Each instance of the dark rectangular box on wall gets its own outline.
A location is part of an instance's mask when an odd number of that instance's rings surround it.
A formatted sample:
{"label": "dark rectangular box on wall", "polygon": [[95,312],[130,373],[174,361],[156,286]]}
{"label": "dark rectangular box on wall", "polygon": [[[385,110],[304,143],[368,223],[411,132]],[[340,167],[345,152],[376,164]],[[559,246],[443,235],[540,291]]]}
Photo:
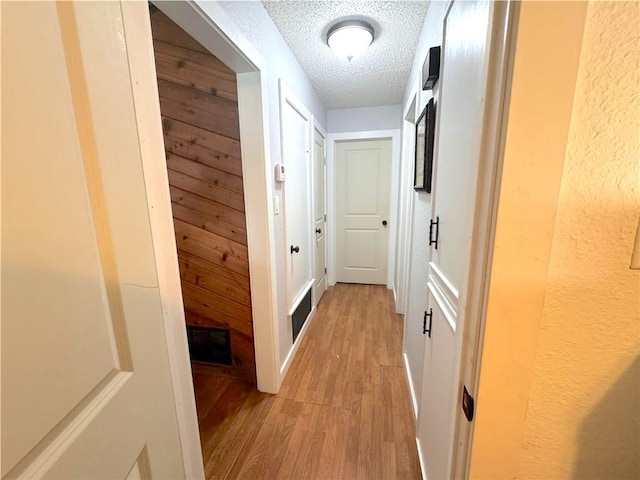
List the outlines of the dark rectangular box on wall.
{"label": "dark rectangular box on wall", "polygon": [[309,288],[306,294],[294,312],[292,316],[293,337],[293,341],[295,342],[299,333],[307,319],[312,308],[311,295],[312,297],[312,288]]}
{"label": "dark rectangular box on wall", "polygon": [[439,77],[441,46],[430,47],[423,66],[422,74],[423,84],[423,90],[432,90]]}
{"label": "dark rectangular box on wall", "polygon": [[187,325],[187,332],[190,355],[191,360],[229,365],[232,365],[232,357],[230,337],[230,333],[228,329],[205,327]]}

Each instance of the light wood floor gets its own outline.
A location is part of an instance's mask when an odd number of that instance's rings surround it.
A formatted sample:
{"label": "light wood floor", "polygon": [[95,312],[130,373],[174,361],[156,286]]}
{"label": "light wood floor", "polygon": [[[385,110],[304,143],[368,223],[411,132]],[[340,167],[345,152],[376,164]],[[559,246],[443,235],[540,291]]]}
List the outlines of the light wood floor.
{"label": "light wood floor", "polygon": [[288,479],[420,479],[420,472],[415,443],[414,424],[402,360],[402,319],[393,313],[393,300],[385,287],[341,284],[326,291],[278,396],[257,392],[252,384],[232,379],[196,373],[194,378],[206,475],[211,479],[261,478]]}

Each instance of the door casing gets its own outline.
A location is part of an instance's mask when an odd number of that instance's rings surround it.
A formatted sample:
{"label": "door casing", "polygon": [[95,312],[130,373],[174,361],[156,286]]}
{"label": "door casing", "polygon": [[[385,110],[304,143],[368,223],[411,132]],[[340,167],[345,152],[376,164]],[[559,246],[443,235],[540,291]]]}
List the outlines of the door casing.
{"label": "door casing", "polygon": [[328,273],[327,277],[329,286],[335,285],[336,281],[336,190],[335,144],[339,141],[386,139],[392,139],[391,178],[391,185],[389,209],[389,231],[387,277],[386,287],[394,291],[395,298],[394,278],[397,236],[397,217],[400,161],[401,130],[397,129],[387,130],[335,133],[328,133],[327,138],[327,185],[327,263]]}
{"label": "door casing", "polygon": [[[251,294],[256,360],[257,389],[269,393],[277,393],[282,382],[277,355],[278,342],[276,291],[276,272],[271,173],[267,160],[269,149],[269,127],[267,111],[267,89],[264,78],[267,63],[230,20],[222,8],[212,1],[202,5],[195,2],[153,2],[159,9],[237,73],[244,188],[251,281]],[[136,111],[149,112],[149,117],[139,121],[140,136],[145,135],[143,146],[156,151],[142,155],[158,274],[178,421],[187,478],[204,478],[204,474],[186,334],[169,193],[166,164],[156,160],[164,157],[162,130],[148,8],[145,3],[123,2],[123,16],[127,26],[143,25],[147,32],[138,44],[129,50],[132,77],[141,79],[139,88],[133,88]],[[260,260],[256,269],[256,259]]]}

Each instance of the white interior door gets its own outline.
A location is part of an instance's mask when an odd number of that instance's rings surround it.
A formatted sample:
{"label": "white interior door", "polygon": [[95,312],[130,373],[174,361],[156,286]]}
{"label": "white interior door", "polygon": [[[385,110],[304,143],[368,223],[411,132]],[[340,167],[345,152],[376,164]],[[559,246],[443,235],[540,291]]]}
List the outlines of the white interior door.
{"label": "white interior door", "polygon": [[437,236],[437,247],[432,244],[429,268],[427,312],[431,312],[430,335],[426,337],[422,392],[418,423],[418,439],[428,479],[451,478],[451,472],[456,412],[459,407],[461,386],[458,381],[460,362],[460,350],[465,320],[473,225],[486,93],[489,49],[488,40],[491,29],[493,6],[489,1],[456,1],[451,6],[445,20],[440,96],[436,109],[438,117],[434,183],[432,198],[432,220],[439,218],[438,226],[433,228],[433,240]]}
{"label": "white interior door", "polygon": [[169,369],[136,122],[121,8],[118,2],[2,2],[2,286],[2,426],[2,478],[185,478]]}
{"label": "white interior door", "polygon": [[391,181],[391,161],[392,139],[335,142],[336,183],[336,278],[337,282],[372,284],[386,284],[387,280],[388,245],[388,225]]}
{"label": "white interior door", "polygon": [[309,111],[281,81],[280,85],[281,97],[281,121],[282,161],[285,167],[286,179],[284,186],[284,207],[286,238],[287,277],[288,281],[287,290],[290,311],[296,307],[300,300],[312,285],[312,264],[313,250],[312,233],[313,225],[311,209],[311,181],[310,128],[311,116]]}
{"label": "white interior door", "polygon": [[313,154],[314,172],[314,231],[315,237],[314,294],[315,304],[317,305],[321,298],[327,287],[326,276],[326,233],[325,174],[326,167],[325,150],[325,138],[318,130],[314,130],[314,150]]}

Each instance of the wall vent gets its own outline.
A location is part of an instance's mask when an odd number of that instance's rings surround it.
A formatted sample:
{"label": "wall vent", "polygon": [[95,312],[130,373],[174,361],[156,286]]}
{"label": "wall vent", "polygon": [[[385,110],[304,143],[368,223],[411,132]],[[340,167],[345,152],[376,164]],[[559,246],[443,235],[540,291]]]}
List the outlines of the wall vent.
{"label": "wall vent", "polygon": [[207,362],[228,365],[232,365],[232,356],[229,330],[225,329],[187,325],[188,341],[191,359],[197,361]]}
{"label": "wall vent", "polygon": [[293,342],[295,342],[299,333],[307,319],[312,308],[311,296],[312,294],[312,288],[309,288],[306,294],[294,312],[292,316],[293,336]]}

